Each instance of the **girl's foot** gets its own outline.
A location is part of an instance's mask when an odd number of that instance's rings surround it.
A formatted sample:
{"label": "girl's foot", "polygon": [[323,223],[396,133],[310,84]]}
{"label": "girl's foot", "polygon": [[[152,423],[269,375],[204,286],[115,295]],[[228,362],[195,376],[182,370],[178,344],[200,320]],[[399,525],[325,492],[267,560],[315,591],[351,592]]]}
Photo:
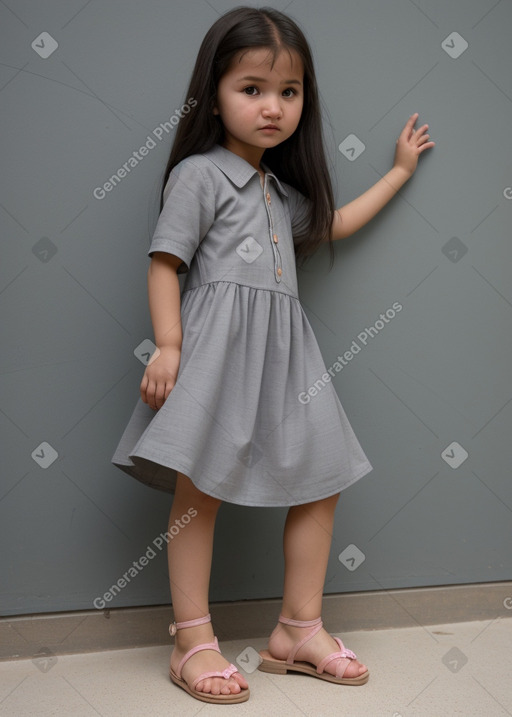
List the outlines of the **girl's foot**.
{"label": "girl's foot", "polygon": [[[271,634],[268,645],[268,650],[273,657],[280,660],[286,660],[293,647],[305,637],[311,628],[304,628],[294,627],[280,622]],[[294,658],[295,662],[309,662],[316,667],[327,655],[340,650],[339,646],[328,632],[323,628],[303,645],[299,649]],[[367,671],[367,667],[356,659],[351,659],[343,674],[343,678],[356,678],[363,674]],[[344,666],[349,658],[338,658],[328,663],[323,671],[336,676],[336,668],[342,662]]]}
{"label": "girl's foot", "polygon": [[[175,637],[175,646],[172,652],[170,664],[175,674],[181,660],[189,650],[200,644],[214,642],[213,626],[209,623],[178,631]],[[197,677],[204,672],[219,671],[225,670],[230,664],[220,653],[213,650],[203,650],[191,656],[182,667],[181,678],[190,686]],[[198,682],[194,689],[199,692],[208,693],[215,695],[239,694],[242,690],[248,688],[248,683],[240,673],[237,672],[227,679],[222,677],[209,677]]]}

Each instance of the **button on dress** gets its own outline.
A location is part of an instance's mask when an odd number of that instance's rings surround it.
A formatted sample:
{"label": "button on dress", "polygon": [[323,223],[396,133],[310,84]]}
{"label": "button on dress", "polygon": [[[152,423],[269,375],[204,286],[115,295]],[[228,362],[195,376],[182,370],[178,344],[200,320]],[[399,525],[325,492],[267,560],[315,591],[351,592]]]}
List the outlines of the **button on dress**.
{"label": "button on dress", "polygon": [[[305,237],[309,200],[262,165],[265,174],[263,186],[258,171],[245,160],[218,144],[212,150],[186,158],[172,170],[164,190],[164,204],[148,251],[172,253],[182,260],[178,273],[187,273],[181,294],[182,347],[177,381],[163,406],[156,412],[139,398],[111,462],[148,486],[173,493],[178,471],[188,476],[200,491],[227,502],[251,506],[288,506],[306,503],[336,494],[373,470],[356,437],[327,373],[317,341],[299,300],[295,256],[296,245]],[[318,390],[307,392],[316,383]]]}

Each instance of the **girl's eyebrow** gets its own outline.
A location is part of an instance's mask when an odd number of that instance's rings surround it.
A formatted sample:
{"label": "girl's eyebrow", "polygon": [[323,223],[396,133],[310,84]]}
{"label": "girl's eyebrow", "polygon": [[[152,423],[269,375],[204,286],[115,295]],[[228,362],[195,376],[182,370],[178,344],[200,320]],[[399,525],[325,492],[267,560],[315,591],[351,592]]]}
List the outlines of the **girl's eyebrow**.
{"label": "girl's eyebrow", "polygon": [[[246,76],[239,79],[239,81],[250,81],[255,82],[266,83],[267,79],[254,76]],[[280,84],[295,84],[299,85],[303,84],[299,80],[295,79],[288,80],[283,80]]]}

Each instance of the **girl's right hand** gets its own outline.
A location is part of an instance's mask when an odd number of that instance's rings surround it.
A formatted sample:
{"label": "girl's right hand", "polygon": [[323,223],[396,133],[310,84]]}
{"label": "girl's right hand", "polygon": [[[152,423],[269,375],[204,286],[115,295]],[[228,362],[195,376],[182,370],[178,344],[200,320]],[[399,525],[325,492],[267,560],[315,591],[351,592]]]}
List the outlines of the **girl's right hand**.
{"label": "girl's right hand", "polygon": [[141,382],[140,391],[142,401],[148,404],[152,409],[156,410],[160,409],[169,395],[176,382],[180,361],[181,352],[179,348],[173,347],[164,347],[161,349],[157,349],[152,356],[147,366]]}

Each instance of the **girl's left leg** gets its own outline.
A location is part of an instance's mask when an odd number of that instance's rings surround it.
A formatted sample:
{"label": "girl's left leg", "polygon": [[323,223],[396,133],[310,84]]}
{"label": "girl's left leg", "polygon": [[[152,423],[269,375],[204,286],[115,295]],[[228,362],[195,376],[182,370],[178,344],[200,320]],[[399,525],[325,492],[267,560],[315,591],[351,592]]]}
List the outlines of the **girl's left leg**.
{"label": "girl's left leg", "polygon": [[[284,547],[285,569],[282,616],[296,620],[309,621],[321,616],[324,585],[331,544],[335,510],[339,494],[311,503],[291,507],[288,512],[284,532]],[[270,638],[268,648],[271,655],[277,659],[286,659],[292,647],[307,635],[307,629],[278,623]],[[303,645],[295,656],[295,661],[306,661],[318,665],[323,658],[332,653],[339,651],[339,646],[323,627],[314,637]],[[365,665],[356,660],[352,660],[345,670],[344,677],[357,677],[368,670]],[[335,660],[326,666],[326,671],[334,675],[339,660]]]}

